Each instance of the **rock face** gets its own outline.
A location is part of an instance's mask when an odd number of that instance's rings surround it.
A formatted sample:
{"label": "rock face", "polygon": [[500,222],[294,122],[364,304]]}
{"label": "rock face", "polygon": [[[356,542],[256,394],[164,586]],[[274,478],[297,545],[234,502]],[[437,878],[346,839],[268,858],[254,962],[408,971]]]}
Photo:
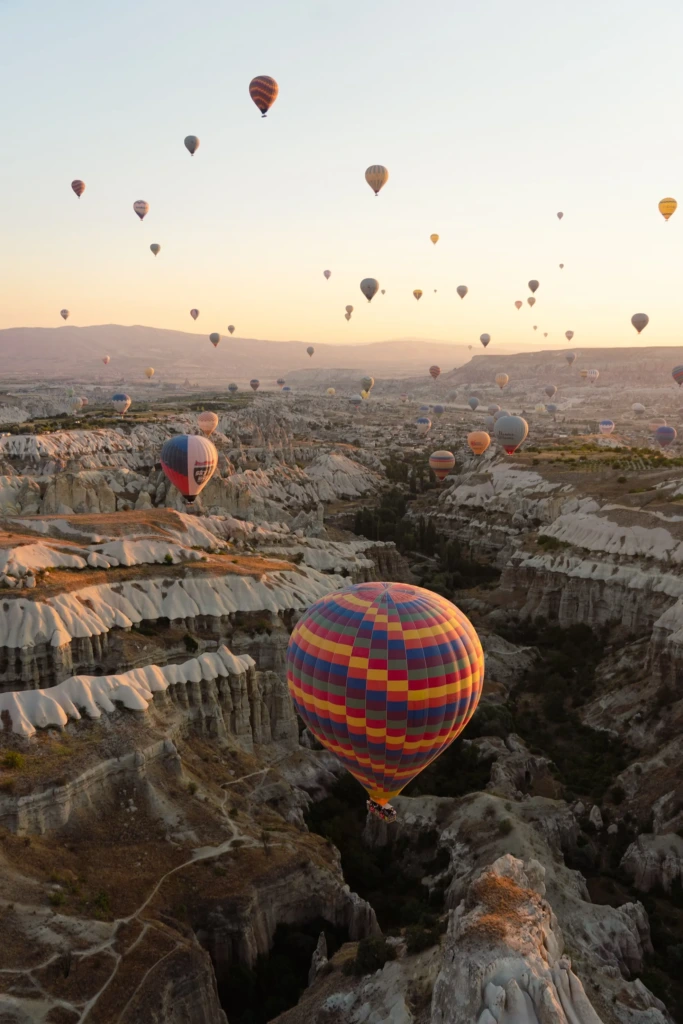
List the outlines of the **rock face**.
{"label": "rock face", "polygon": [[145,985],[134,992],[129,1003],[119,1020],[122,1024],[139,1024],[142,1020],[149,1024],[230,1024],[220,1006],[215,975],[209,956],[200,948],[198,943],[186,943],[177,947],[154,972],[153,983]]}
{"label": "rock face", "polygon": [[670,893],[674,883],[683,881],[683,838],[675,834],[653,835],[647,834],[639,836],[637,840],[628,847],[621,861],[621,867],[632,879],[636,888],[643,892],[648,892],[655,888],[660,888]]}

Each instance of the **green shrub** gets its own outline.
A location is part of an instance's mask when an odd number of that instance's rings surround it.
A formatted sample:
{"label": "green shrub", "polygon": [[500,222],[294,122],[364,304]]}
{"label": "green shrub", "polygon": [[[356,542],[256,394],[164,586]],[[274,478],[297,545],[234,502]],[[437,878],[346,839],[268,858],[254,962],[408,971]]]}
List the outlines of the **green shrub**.
{"label": "green shrub", "polygon": [[55,890],[49,894],[49,901],[51,905],[55,907],[63,905],[65,903],[66,899],[65,893],[59,890]]}
{"label": "green shrub", "polygon": [[164,562],[169,565],[173,564],[173,556],[170,552],[166,554],[164,558]]}
{"label": "green shrub", "polygon": [[8,750],[3,757],[2,765],[4,768],[11,769],[19,769],[23,768],[25,761],[24,757],[20,752],[13,750]]}
{"label": "green shrub", "polygon": [[503,836],[507,836],[511,833],[513,829],[513,824],[509,817],[500,821],[498,825],[498,831],[499,835]]}
{"label": "green shrub", "polygon": [[387,944],[386,939],[382,936],[375,936],[363,939],[359,942],[355,959],[346,962],[343,969],[344,973],[360,976],[373,973],[382,968],[386,962],[396,958],[396,950]]}
{"label": "green shrub", "polygon": [[440,931],[438,927],[426,928],[420,925],[412,925],[405,930],[406,947],[408,954],[416,954],[439,943],[439,937]]}

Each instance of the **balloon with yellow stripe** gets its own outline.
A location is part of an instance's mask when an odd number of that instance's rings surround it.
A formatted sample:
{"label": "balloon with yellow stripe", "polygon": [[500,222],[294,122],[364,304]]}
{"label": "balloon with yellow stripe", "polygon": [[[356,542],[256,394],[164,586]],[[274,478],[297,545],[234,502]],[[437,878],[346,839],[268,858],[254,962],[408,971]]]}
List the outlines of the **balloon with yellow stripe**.
{"label": "balloon with yellow stripe", "polygon": [[472,624],[454,604],[431,591],[401,583],[372,582],[359,584],[329,594],[313,604],[298,622],[290,638],[287,655],[288,688],[296,709],[312,736],[334,754],[369,793],[368,809],[386,820],[388,803],[459,736],[477,708],[483,685],[484,658],[480,641]]}
{"label": "balloon with yellow stripe", "polygon": [[666,221],[673,215],[677,208],[677,201],[670,197],[660,200],[658,207],[659,211]]}

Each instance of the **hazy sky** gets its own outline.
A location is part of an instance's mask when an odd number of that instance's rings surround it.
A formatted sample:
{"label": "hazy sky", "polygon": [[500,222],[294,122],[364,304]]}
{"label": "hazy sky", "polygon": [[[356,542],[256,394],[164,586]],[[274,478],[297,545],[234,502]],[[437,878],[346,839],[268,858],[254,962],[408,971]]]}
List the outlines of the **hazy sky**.
{"label": "hazy sky", "polygon": [[[137,323],[209,333],[235,323],[237,335],[322,342],[371,341],[410,336],[469,343],[488,331],[495,342],[564,346],[564,330],[576,331],[574,345],[675,344],[679,341],[683,263],[683,206],[667,224],[656,211],[659,199],[670,194],[683,202],[682,64],[678,42],[683,26],[681,2],[488,0],[462,4],[447,0],[242,0],[119,0],[115,5],[68,0],[4,0],[0,5],[4,148],[0,326],[60,324],[59,308],[69,307],[73,324]],[[265,121],[248,98],[249,80],[268,73],[280,83],[280,96]],[[377,200],[363,179],[365,167],[383,162],[392,176]],[[388,293],[367,305],[357,286],[363,277],[375,276]],[[534,310],[515,311],[514,300],[527,298],[529,278],[541,281]],[[629,318],[642,310],[652,321],[639,340]],[[149,201],[151,212],[141,225],[131,207],[136,198]],[[200,136],[202,148],[191,159],[182,141],[188,133]],[[79,202],[69,187],[78,176],[88,189]],[[342,317],[347,302],[357,309],[350,324]],[[463,302],[454,291],[463,282],[471,291]],[[202,311],[196,326],[188,315],[194,305]],[[148,249],[153,241],[163,246],[156,260]],[[416,286],[425,291],[419,304],[411,296]]]}

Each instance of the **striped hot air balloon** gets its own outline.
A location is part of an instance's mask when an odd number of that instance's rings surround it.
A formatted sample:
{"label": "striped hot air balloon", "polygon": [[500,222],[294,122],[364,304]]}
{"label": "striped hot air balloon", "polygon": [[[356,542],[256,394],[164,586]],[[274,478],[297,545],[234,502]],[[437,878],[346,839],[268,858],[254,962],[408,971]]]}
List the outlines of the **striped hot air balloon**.
{"label": "striped hot air balloon", "polygon": [[71,187],[74,192],[79,199],[86,189],[86,185],[81,179],[76,179],[71,182]]}
{"label": "striped hot air balloon", "polygon": [[608,436],[613,432],[615,426],[614,422],[610,419],[604,419],[599,422],[598,426],[600,434]]}
{"label": "striped hot air balloon", "polygon": [[455,466],[455,458],[452,452],[444,450],[440,450],[431,454],[429,458],[429,466],[439,481],[443,481]]}
{"label": "striped hot air balloon", "polygon": [[675,382],[680,386],[683,384],[683,365],[678,365],[673,368],[672,372],[672,376]]}
{"label": "striped hot air balloon", "polygon": [[122,416],[127,412],[131,404],[131,398],[126,394],[121,392],[113,395],[111,400],[114,410]]}
{"label": "striped hot air balloon", "polygon": [[477,633],[465,615],[447,599],[426,590],[401,583],[361,583],[317,600],[297,623],[291,635],[287,655],[287,681],[294,706],[313,736],[328,750],[334,753],[370,795],[369,809],[385,817],[393,817],[392,809],[380,810],[454,741],[472,717],[482,692],[485,660]]}
{"label": "striped hot air balloon", "polygon": [[200,435],[178,435],[167,440],[163,446],[160,459],[162,468],[170,483],[176,487],[188,503],[192,503],[211,478],[217,466],[218,454],[212,442]]}
{"label": "striped hot air balloon", "polygon": [[252,100],[259,110],[265,119],[270,108],[278,97],[279,89],[278,83],[272,77],[265,75],[255,76],[249,86],[249,93]]}
{"label": "striped hot air balloon", "polygon": [[366,169],[365,176],[366,181],[374,192],[376,197],[389,179],[389,173],[386,167],[382,165],[371,165]]}
{"label": "striped hot air balloon", "polygon": [[230,394],[234,394],[238,392],[239,388],[237,384],[233,382],[228,385],[228,390]]}
{"label": "striped hot air balloon", "polygon": [[257,391],[260,385],[260,380],[255,378],[251,379],[249,383],[251,388],[255,392]]}
{"label": "striped hot air balloon", "polygon": [[203,434],[208,437],[214,432],[219,422],[218,417],[213,411],[203,411],[198,414],[197,421],[199,427]]}
{"label": "striped hot air balloon", "polygon": [[441,372],[440,367],[436,365],[432,365],[429,369],[429,373],[431,377],[435,380],[437,379]]}
{"label": "striped hot air balloon", "polygon": [[428,417],[424,416],[419,416],[416,421],[417,430],[419,435],[423,436],[427,434],[431,428],[431,421]]}
{"label": "striped hot air balloon", "polygon": [[674,427],[666,425],[660,425],[655,432],[655,439],[661,447],[669,447],[677,437],[677,432]]}
{"label": "striped hot air balloon", "polygon": [[139,200],[134,202],[133,207],[134,211],[142,222],[149,211],[149,203],[145,201]]}

